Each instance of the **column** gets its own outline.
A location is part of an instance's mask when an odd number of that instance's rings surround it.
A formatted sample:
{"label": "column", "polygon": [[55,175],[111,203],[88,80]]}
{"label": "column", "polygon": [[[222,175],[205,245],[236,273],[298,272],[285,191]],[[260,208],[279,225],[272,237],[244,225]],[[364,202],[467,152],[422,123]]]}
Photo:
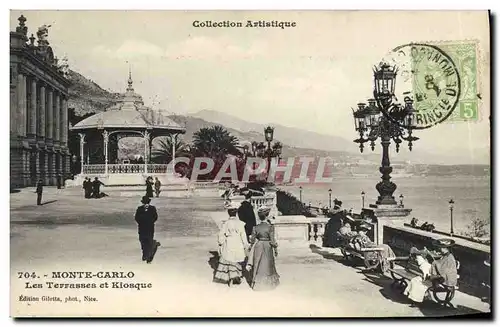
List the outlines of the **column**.
{"label": "column", "polygon": [[104,148],[105,164],[105,175],[109,174],[108,173],[108,147],[109,135],[107,131],[105,130],[103,133]]}
{"label": "column", "polygon": [[26,136],[26,128],[25,124],[26,120],[26,83],[25,76],[19,72],[17,82],[18,110],[17,115],[18,121],[17,119],[18,129],[17,134],[21,136]]}
{"label": "column", "polygon": [[45,185],[50,185],[50,181],[49,166],[49,156],[48,152],[45,152],[44,155],[44,181]]}
{"label": "column", "polygon": [[176,143],[177,135],[172,135],[172,173],[175,177],[175,165],[176,155]]}
{"label": "column", "polygon": [[36,124],[37,122],[37,81],[35,77],[31,77],[31,93],[29,111],[29,127],[28,134],[35,136],[37,132]]}
{"label": "column", "polygon": [[45,87],[43,84],[40,88],[40,95],[39,99],[40,99],[39,109],[40,109],[38,118],[39,122],[39,127],[38,136],[44,138],[45,138],[45,127],[46,123],[45,121],[46,101]]}
{"label": "column", "polygon": [[53,133],[53,138],[56,142],[60,140],[59,134],[60,136],[60,99],[59,92],[56,92],[55,97],[54,115],[53,120],[54,118],[54,123],[53,127],[54,127]]}
{"label": "column", "polygon": [[67,99],[63,96],[61,99],[61,115],[60,117],[61,121],[60,142],[65,145],[67,145],[68,127],[68,120],[67,103]]}
{"label": "column", "polygon": [[41,165],[40,160],[40,152],[37,150],[36,149],[34,153],[36,164],[36,169],[35,180],[35,184],[40,178],[41,180],[41,173],[40,169]]}
{"label": "column", "polygon": [[57,162],[56,164],[57,158],[57,153],[53,153],[52,158],[52,162],[51,163],[53,168],[52,171],[52,175],[53,185],[57,185]]}
{"label": "column", "polygon": [[79,133],[80,141],[80,152],[81,170],[81,174],[85,173],[84,172],[84,150],[85,138],[85,134],[81,133]]}
{"label": "column", "polygon": [[143,135],[144,135],[144,152],[145,156],[144,161],[145,161],[144,166],[144,171],[146,175],[148,172],[147,168],[148,166],[148,155],[149,141],[150,135],[148,131],[145,131]]}
{"label": "column", "polygon": [[47,92],[47,96],[48,98],[46,112],[47,116],[46,123],[46,139],[53,139],[53,120],[54,116],[53,101],[53,90],[48,88]]}

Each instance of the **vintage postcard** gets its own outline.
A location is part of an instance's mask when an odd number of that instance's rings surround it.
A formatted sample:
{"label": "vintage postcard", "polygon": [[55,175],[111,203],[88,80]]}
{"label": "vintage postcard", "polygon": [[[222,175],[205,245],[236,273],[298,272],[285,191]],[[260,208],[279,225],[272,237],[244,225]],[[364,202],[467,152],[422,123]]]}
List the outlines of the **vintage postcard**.
{"label": "vintage postcard", "polygon": [[90,11],[10,10],[10,311],[12,317],[393,317],[491,316],[491,302],[490,19],[487,11]]}

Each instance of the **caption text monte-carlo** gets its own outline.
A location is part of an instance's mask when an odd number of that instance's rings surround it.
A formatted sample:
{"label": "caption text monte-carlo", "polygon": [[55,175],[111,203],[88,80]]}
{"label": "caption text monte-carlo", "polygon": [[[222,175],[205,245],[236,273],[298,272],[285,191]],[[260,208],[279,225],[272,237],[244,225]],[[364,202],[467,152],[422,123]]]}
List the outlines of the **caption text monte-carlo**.
{"label": "caption text monte-carlo", "polygon": [[288,28],[293,28],[297,26],[297,23],[293,21],[272,21],[258,20],[260,21],[247,20],[246,22],[238,21],[204,21],[194,20],[192,26],[198,28],[244,28],[242,27],[251,28],[279,28],[283,29]]}

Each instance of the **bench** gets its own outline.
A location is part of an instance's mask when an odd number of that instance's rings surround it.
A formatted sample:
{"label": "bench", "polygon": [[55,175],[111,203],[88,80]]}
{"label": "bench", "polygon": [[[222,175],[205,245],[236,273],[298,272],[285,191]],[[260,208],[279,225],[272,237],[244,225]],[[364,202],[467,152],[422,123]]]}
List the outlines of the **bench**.
{"label": "bench", "polygon": [[385,248],[379,247],[362,248],[356,249],[349,245],[350,238],[339,236],[340,250],[345,260],[349,261],[353,258],[357,258],[362,260],[366,269],[369,270],[374,270],[378,269],[380,272],[385,273],[388,269],[388,268],[383,259],[382,254]]}
{"label": "bench", "polygon": [[[419,276],[423,278],[423,274],[419,268],[418,264],[413,256],[407,257],[399,257],[394,261],[401,261],[402,263],[398,265],[393,265],[388,270],[394,280],[391,286],[394,287],[400,288],[402,293],[406,289],[409,281],[415,277]],[[454,307],[451,302],[454,297],[455,293],[459,286],[448,286],[441,283],[434,282],[434,283],[428,280],[424,280],[424,285],[427,286],[427,293],[432,295],[434,299],[437,303],[445,306]],[[459,261],[456,261],[457,265],[457,272],[460,266]],[[441,298],[439,294],[444,294],[444,298]]]}

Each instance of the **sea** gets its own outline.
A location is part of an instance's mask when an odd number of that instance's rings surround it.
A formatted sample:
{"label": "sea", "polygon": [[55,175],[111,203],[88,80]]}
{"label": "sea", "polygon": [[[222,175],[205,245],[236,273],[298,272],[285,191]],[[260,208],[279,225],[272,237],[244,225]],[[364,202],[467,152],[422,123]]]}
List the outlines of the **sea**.
{"label": "sea", "polygon": [[[404,208],[412,208],[411,212],[407,219],[409,223],[413,217],[417,218],[420,224],[426,222],[433,223],[438,231],[449,232],[451,227],[449,202],[452,198],[454,202],[453,215],[453,227],[455,233],[466,232],[473,218],[477,217],[491,222],[491,193],[489,176],[445,176],[407,177],[391,178],[397,186],[394,196],[399,203],[401,193],[403,197]],[[322,206],[329,205],[329,189],[332,189],[332,203],[335,198],[343,202],[342,207],[348,210],[352,208],[354,212],[361,212],[362,200],[361,192],[365,191],[365,208],[375,202],[378,196],[375,186],[381,178],[371,177],[333,177],[332,183],[314,184],[303,184],[279,186],[282,190],[288,191],[299,199],[299,186],[302,186],[302,202],[308,204],[310,201],[312,206]]]}

